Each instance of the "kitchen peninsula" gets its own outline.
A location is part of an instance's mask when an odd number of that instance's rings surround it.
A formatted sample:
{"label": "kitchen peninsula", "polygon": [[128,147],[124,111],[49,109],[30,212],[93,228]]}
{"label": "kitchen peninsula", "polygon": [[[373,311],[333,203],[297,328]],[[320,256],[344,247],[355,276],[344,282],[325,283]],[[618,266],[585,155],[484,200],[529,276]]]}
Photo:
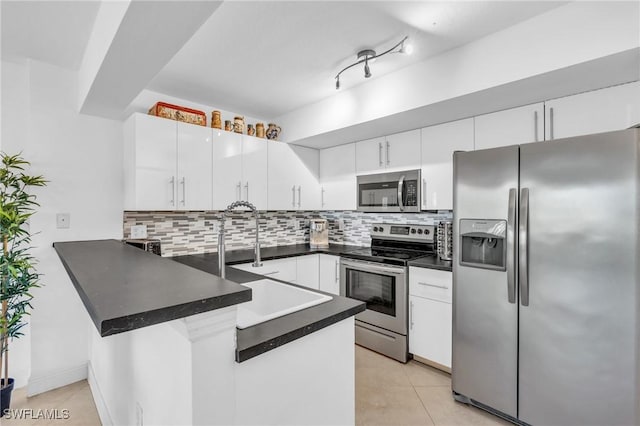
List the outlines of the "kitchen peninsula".
{"label": "kitchen peninsula", "polygon": [[60,242],[54,245],[98,332],[91,331],[89,380],[103,424],[252,424],[261,423],[284,424],[353,424],[355,420],[354,324],[353,316],[365,308],[362,303],[334,295],[330,301],[241,330],[236,329],[237,304],[251,300],[251,290],[237,283],[259,280],[262,276],[229,268],[228,281],[206,272],[137,249],[115,240]]}

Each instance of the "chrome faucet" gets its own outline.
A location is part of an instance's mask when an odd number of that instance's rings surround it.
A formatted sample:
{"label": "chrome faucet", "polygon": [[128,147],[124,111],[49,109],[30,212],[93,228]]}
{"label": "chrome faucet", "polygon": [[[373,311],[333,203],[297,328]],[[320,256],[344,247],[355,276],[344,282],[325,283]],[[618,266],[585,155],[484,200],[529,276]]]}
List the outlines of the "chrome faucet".
{"label": "chrome faucet", "polygon": [[224,212],[223,210],[218,236],[218,261],[219,273],[221,278],[226,278],[225,263],[225,221],[227,214],[237,208],[242,207],[250,209],[255,214],[256,228],[256,237],[254,253],[254,260],[253,267],[258,267],[262,266],[260,253],[259,230],[259,216],[257,208],[251,203],[244,201],[236,201],[228,206]]}

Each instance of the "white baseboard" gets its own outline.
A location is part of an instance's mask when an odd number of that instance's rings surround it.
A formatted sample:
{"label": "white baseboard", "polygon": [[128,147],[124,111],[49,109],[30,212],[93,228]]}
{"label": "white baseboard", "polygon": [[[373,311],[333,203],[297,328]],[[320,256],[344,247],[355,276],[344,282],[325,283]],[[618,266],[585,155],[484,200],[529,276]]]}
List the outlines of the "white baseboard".
{"label": "white baseboard", "polygon": [[88,381],[98,413],[102,426],[113,426],[113,422],[110,416],[105,402],[102,393],[100,389],[91,364],[89,361],[88,366]]}
{"label": "white baseboard", "polygon": [[27,394],[29,397],[51,390],[58,388],[83,380],[87,379],[87,364],[83,363],[82,365],[53,373],[40,377],[30,377],[27,387]]}

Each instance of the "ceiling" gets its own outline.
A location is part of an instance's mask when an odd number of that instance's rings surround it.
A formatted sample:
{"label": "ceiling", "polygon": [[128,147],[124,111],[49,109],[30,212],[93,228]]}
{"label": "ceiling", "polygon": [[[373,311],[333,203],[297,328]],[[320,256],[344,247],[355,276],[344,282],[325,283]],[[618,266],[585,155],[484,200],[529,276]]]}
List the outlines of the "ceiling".
{"label": "ceiling", "polygon": [[13,61],[29,58],[61,67],[77,70],[80,66],[100,5],[100,1],[18,1],[2,0],[0,4],[1,10],[1,26],[2,32],[1,39],[2,59]]}
{"label": "ceiling", "polygon": [[[149,82],[146,89],[193,102],[266,119],[274,118],[301,107],[335,95],[335,76],[338,71],[356,60],[356,52],[369,47],[380,52],[391,47],[405,36],[409,36],[415,48],[412,56],[396,54],[384,56],[370,66],[374,79],[518,23],[566,3],[552,1],[225,1],[183,46]],[[100,1],[18,1],[2,0],[2,60],[14,60],[28,58],[75,70],[79,68],[100,7]],[[340,76],[343,90],[365,82],[362,67],[357,66]]]}
{"label": "ceiling", "polygon": [[[150,83],[147,89],[231,111],[240,111],[248,115],[273,118],[335,94],[335,75],[339,70],[355,61],[358,50],[373,48],[379,53],[391,47],[407,34],[415,48],[413,55],[386,55],[370,66],[374,78],[381,76],[518,23],[566,3],[549,1],[350,1],[316,1],[288,2],[226,1],[218,9]],[[362,67],[355,67],[341,75],[341,87],[345,89],[365,82]]]}

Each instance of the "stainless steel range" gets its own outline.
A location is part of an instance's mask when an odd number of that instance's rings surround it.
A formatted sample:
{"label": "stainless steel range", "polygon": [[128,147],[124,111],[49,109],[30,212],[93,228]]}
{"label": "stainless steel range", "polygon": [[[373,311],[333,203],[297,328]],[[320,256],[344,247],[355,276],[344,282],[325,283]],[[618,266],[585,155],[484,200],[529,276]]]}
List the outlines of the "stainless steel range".
{"label": "stainless steel range", "polygon": [[408,261],[433,254],[435,250],[434,237],[435,225],[402,225],[381,223],[372,225],[371,236],[371,247],[354,250],[344,254],[341,262],[340,291],[341,295],[365,302],[367,306],[366,310],[356,316],[356,343],[381,353],[402,362],[408,362],[408,345],[407,341],[408,319]]}

